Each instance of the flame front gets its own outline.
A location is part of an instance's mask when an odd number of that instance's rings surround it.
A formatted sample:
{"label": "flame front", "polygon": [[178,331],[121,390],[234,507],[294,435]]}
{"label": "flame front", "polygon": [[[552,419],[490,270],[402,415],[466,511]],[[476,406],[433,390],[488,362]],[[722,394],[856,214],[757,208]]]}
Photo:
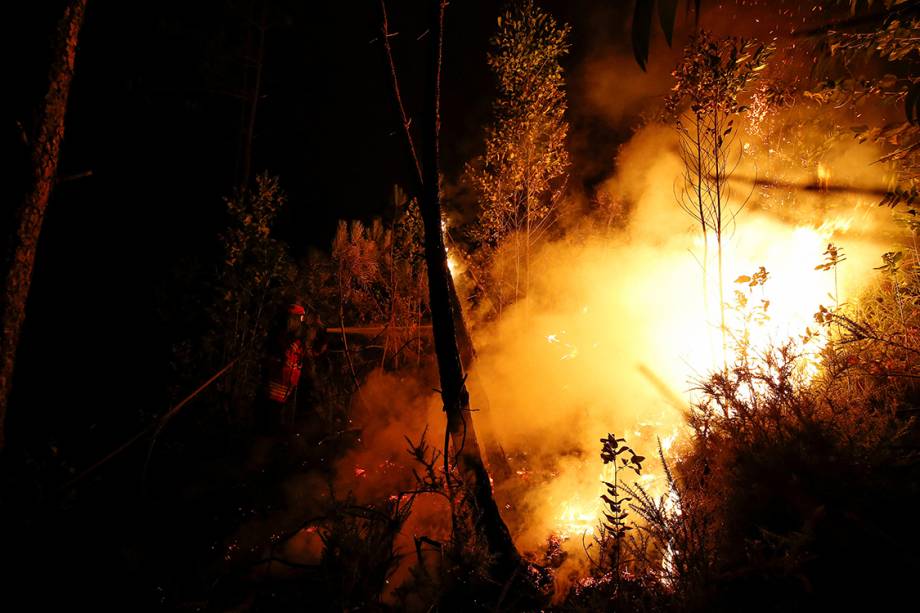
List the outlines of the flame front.
{"label": "flame front", "polygon": [[[833,272],[815,270],[828,243],[851,228],[852,218],[831,219],[818,227],[782,225],[765,218],[754,218],[727,246],[726,255],[732,264],[725,269],[723,283],[733,292],[750,295],[750,301],[769,301],[764,317],[752,318],[736,305],[727,304],[728,354],[723,356],[719,329],[718,288],[709,284],[708,311],[693,278],[701,276],[685,263],[669,262],[645,272],[652,288],[663,295],[662,303],[674,306],[666,318],[654,319],[654,302],[638,300],[630,307],[645,310],[654,325],[643,326],[651,341],[629,343],[636,348],[648,344],[663,351],[646,361],[659,364],[658,374],[667,390],[654,390],[659,397],[645,405],[656,419],[649,419],[647,411],[636,411],[633,423],[623,424],[623,416],[614,414],[606,422],[629,433],[631,443],[644,448],[645,455],[654,458],[658,439],[664,453],[668,456],[681,430],[681,418],[676,403],[695,401],[687,389],[693,378],[723,363],[733,364],[740,358],[737,345],[741,331],[746,331],[747,349],[754,359],[777,344],[793,338],[801,357],[801,375],[808,380],[817,373],[819,352],[827,341],[826,330],[815,324],[814,315],[820,305],[834,305],[860,289],[858,279],[848,273],[842,286],[836,288]],[[616,358],[621,342],[606,333],[610,330],[589,317],[590,309],[585,306],[572,311],[566,327],[542,336],[545,353],[558,362],[583,360],[572,368],[593,370],[597,365],[584,362],[597,360],[613,369],[623,362]],[[557,503],[548,528],[562,538],[578,540],[595,535],[603,517],[601,481],[613,478],[604,472],[588,482],[587,488],[572,487],[571,495]],[[650,462],[637,482],[654,497],[662,497],[671,509],[677,503],[656,460]],[[763,265],[770,268],[767,284],[751,289],[747,283],[733,283],[736,278],[749,275]],[[563,392],[572,392],[575,382],[560,377],[557,383]],[[850,243],[852,250],[869,255],[870,251],[857,241]],[[590,454],[584,461],[584,470],[598,463]],[[591,347],[582,359],[579,354],[579,346]],[[694,237],[693,246],[701,247],[701,241]],[[617,278],[616,270],[609,271],[610,279]],[[561,365],[550,371],[562,374]],[[802,341],[807,329],[812,335]]]}
{"label": "flame front", "polygon": [[586,502],[577,497],[561,502],[556,532],[562,539],[579,538],[586,536],[593,536],[598,524],[600,513],[599,504],[595,501]]}
{"label": "flame front", "polygon": [[[745,210],[722,239],[722,301],[715,255],[719,248],[711,232],[705,249],[700,231],[677,207],[672,188],[681,167],[677,156],[660,154],[662,135],[653,128],[648,135],[639,134],[621,156],[619,175],[638,200],[627,226],[618,233],[601,235],[594,232],[546,246],[534,257],[532,287],[526,300],[505,307],[498,321],[474,329],[480,353],[476,368],[493,411],[490,418],[505,449],[528,449],[528,462],[550,467],[544,480],[529,475],[522,505],[529,510],[526,522],[515,531],[522,548],[539,548],[550,533],[562,538],[573,557],[583,556],[583,542],[597,536],[604,510],[602,480],[611,480],[600,461],[598,440],[610,432],[624,433],[632,447],[647,458],[641,477],[629,479],[679,513],[658,459],[658,444],[671,459],[685,427],[685,409],[697,399],[693,383],[741,358],[742,345],[750,360],[791,338],[802,358],[800,375],[807,380],[819,372],[818,356],[827,339],[813,317],[821,305],[833,308],[855,298],[864,287],[878,255],[886,250],[878,229],[884,224],[874,203],[854,196],[832,199],[825,190],[804,190],[791,208],[775,209],[776,192]],[[847,263],[821,268],[830,242],[847,251]],[[831,172],[825,163],[818,167],[820,185],[827,187]],[[752,284],[748,280],[763,267],[767,282]],[[720,302],[724,302],[726,335],[722,338]],[[815,181],[804,171],[801,182],[806,187]],[[705,282],[701,260],[708,253]]]}

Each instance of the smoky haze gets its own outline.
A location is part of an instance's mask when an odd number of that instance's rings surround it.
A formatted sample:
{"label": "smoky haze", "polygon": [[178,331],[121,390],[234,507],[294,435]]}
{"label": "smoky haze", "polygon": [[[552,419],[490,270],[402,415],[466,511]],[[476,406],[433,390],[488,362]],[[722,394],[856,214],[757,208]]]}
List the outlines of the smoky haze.
{"label": "smoky haze", "polygon": [[[570,555],[558,577],[562,588],[574,571],[584,570],[583,536],[589,543],[601,513],[601,480],[610,478],[599,457],[600,439],[610,433],[622,436],[649,461],[639,483],[654,493],[665,494],[664,478],[656,459],[659,440],[668,453],[679,453],[685,410],[694,400],[694,385],[722,363],[715,286],[710,276],[708,301],[702,296],[702,238],[697,224],[677,203],[683,172],[675,127],[661,123],[657,111],[673,83],[671,75],[690,25],[683,20],[670,50],[656,36],[648,71],[642,75],[624,44],[605,42],[575,52],[569,76],[574,181],[561,235],[532,252],[529,295],[491,319],[480,309],[467,312],[479,356],[472,370],[483,391],[472,398],[479,429],[489,423],[512,464],[510,480],[496,484],[497,495],[520,549],[537,553],[551,534],[561,536]],[[887,179],[878,148],[841,135],[839,127],[866,121],[846,109],[829,110],[794,92],[792,101],[777,108],[764,104],[765,84],[810,62],[809,48],[799,42],[781,46],[763,79],[747,91],[752,110],[741,124],[728,209],[739,213],[724,239],[726,302],[733,303],[736,289],[755,301],[769,300],[769,321],[752,333],[757,351],[815,329],[813,315],[819,307],[852,302],[873,282],[881,253],[896,248],[901,236],[888,211],[876,206]],[[415,438],[428,425],[431,443],[438,445],[444,425],[433,378],[418,380],[374,373],[354,403],[364,430],[361,448],[340,461],[337,486],[370,501],[412,485],[404,435]],[[759,3],[744,15],[709,9],[700,21],[718,33],[757,34],[768,40],[787,35],[798,9],[783,3]],[[413,532],[446,536],[448,515],[440,504],[424,502],[400,539],[409,548]],[[833,271],[816,270],[830,242],[844,249],[848,259]],[[769,273],[768,283],[755,291],[733,281],[763,266]],[[514,254],[499,251],[495,266],[509,266]],[[614,223],[598,201],[612,202],[617,214]],[[819,353],[821,340],[801,349],[804,355]],[[740,326],[741,311],[729,314],[729,326]],[[583,40],[602,40],[596,24]],[[463,276],[455,271],[461,291],[470,291]],[[782,28],[775,26],[777,12],[787,17]]]}

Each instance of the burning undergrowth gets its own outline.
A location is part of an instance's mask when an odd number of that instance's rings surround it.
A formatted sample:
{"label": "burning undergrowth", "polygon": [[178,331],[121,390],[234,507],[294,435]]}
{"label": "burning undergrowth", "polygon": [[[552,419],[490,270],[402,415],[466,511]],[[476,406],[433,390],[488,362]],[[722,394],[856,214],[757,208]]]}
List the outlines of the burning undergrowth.
{"label": "burning undergrowth", "polygon": [[[602,498],[612,473],[598,455],[598,443],[610,430],[623,434],[645,463],[644,470],[624,482],[655,497],[670,496],[666,472],[658,459],[659,448],[670,459],[690,432],[686,420],[689,408],[701,398],[695,387],[725,360],[736,361],[742,337],[753,355],[792,338],[812,361],[801,373],[804,381],[813,376],[824,343],[813,315],[822,304],[834,308],[855,298],[868,282],[879,255],[886,250],[893,226],[869,197],[816,190],[793,195],[771,184],[753,193],[726,246],[726,276],[738,301],[730,312],[733,350],[722,356],[715,311],[707,309],[701,294],[700,239],[675,203],[673,187],[682,172],[670,129],[654,123],[641,131],[621,150],[615,175],[602,187],[611,197],[625,202],[631,213],[622,227],[600,233],[591,218],[572,226],[565,236],[532,253],[534,274],[528,296],[503,309],[500,317],[475,321],[474,338],[479,354],[474,366],[473,406],[478,427],[499,440],[509,470],[495,480],[496,495],[519,548],[536,562],[555,568],[558,596],[588,577],[606,530],[600,527],[608,507]],[[420,467],[406,450],[427,427],[429,445],[440,447],[445,420],[431,377],[418,372],[386,373],[376,370],[363,383],[353,402],[351,421],[361,430],[356,447],[335,464],[335,491],[352,495],[357,505],[386,505],[417,488]],[[442,495],[427,493],[417,497],[393,544],[402,558],[387,579],[391,597],[422,559],[442,558],[438,548],[450,541],[450,506]],[[849,186],[879,185],[878,171],[868,165],[875,153],[843,142],[824,156],[833,178],[840,171]],[[786,181],[807,185],[816,181],[816,168],[788,169]],[[846,252],[846,262],[825,267],[829,242]],[[751,303],[765,310],[754,318]],[[642,521],[626,505],[631,521]],[[755,170],[751,160],[740,168]]]}
{"label": "burning undergrowth", "polygon": [[[823,148],[821,165],[789,164],[790,147],[816,137],[817,126],[804,127],[799,111],[773,117],[770,131],[745,131],[732,204],[740,211],[725,246],[725,281],[731,289],[727,320],[731,333],[723,354],[715,297],[701,295],[701,238],[674,200],[682,169],[672,128],[650,123],[620,150],[615,173],[600,189],[630,213],[618,227],[599,230],[595,218],[567,223],[567,233],[530,254],[532,273],[528,295],[485,318],[487,304],[470,311],[478,357],[473,367],[473,406],[478,427],[500,442],[507,475],[492,460],[496,494],[519,548],[536,562],[556,568],[558,596],[590,575],[593,557],[606,533],[601,525],[607,506],[602,497],[612,475],[598,455],[598,442],[611,431],[623,433],[636,453],[645,459],[645,469],[625,483],[657,497],[670,495],[666,472],[658,459],[659,449],[672,460],[679,441],[689,435],[687,411],[700,398],[696,385],[723,364],[738,361],[742,345],[750,357],[793,338],[798,344],[802,382],[814,377],[825,340],[813,317],[821,305],[835,309],[854,299],[866,287],[879,254],[887,250],[895,232],[886,211],[878,209],[870,192],[881,184],[881,170],[870,165],[878,151],[841,140]],[[363,383],[353,402],[351,420],[361,431],[356,447],[336,463],[334,489],[363,505],[386,505],[416,488],[418,466],[406,449],[425,430],[433,448],[443,443],[444,418],[433,377],[416,372],[386,373],[376,370]],[[393,544],[403,560],[387,578],[390,596],[422,558],[450,540],[450,506],[442,495],[427,493],[417,497]],[[786,139],[783,159],[769,140]],[[847,255],[828,263],[829,245]],[[454,266],[461,288],[469,280]],[[856,191],[831,191],[827,185],[839,185]],[[626,507],[631,522],[640,518]]]}
{"label": "burning undergrowth", "polygon": [[[649,460],[646,472],[635,481],[656,496],[668,494],[664,472],[656,459],[659,439],[666,454],[676,439],[686,434],[686,410],[699,398],[694,387],[724,363],[734,364],[743,345],[750,356],[792,339],[799,343],[803,379],[814,376],[825,340],[813,317],[822,305],[833,309],[856,298],[871,279],[880,254],[889,249],[896,231],[888,212],[878,208],[871,191],[883,185],[882,169],[871,165],[879,151],[847,141],[823,143],[821,168],[836,184],[856,191],[828,191],[815,162],[788,163],[792,147],[813,143],[821,126],[804,127],[799,111],[776,117],[768,134],[746,132],[736,177],[733,204],[740,212],[726,242],[724,281],[730,288],[728,351],[723,353],[719,331],[718,298],[710,281],[708,305],[702,291],[701,238],[674,200],[682,169],[671,128],[654,123],[638,132],[617,157],[617,172],[601,189],[631,212],[623,226],[603,233],[590,217],[533,255],[530,293],[495,318],[478,323],[473,334],[480,353],[474,368],[482,383],[498,438],[508,453],[515,483],[500,483],[497,489],[521,548],[540,551],[552,534],[559,538],[568,557],[558,577],[582,577],[589,565],[584,549],[595,538],[604,507],[602,480],[610,480],[597,454],[598,442],[610,431],[624,432],[633,447]],[[845,251],[847,260],[828,263],[828,249]],[[787,140],[782,161],[770,140]]]}
{"label": "burning undergrowth", "polygon": [[[448,548],[451,536],[451,508],[443,489],[426,480],[426,469],[432,469],[434,481],[444,476],[436,449],[442,445],[445,420],[439,396],[423,372],[388,373],[374,369],[363,383],[352,404],[351,422],[360,431],[354,447],[336,462],[332,487],[336,497],[349,500],[350,507],[369,509],[370,515],[381,514],[392,533],[392,551],[395,556],[385,578],[382,593],[385,598],[393,599],[395,590],[410,577],[410,568],[424,560],[434,568],[440,561],[439,552],[431,549]],[[405,515],[400,517],[398,509],[406,509]],[[327,533],[336,533],[334,525]]]}
{"label": "burning undergrowth", "polygon": [[[449,253],[451,270],[462,293],[467,295],[466,313],[478,354],[470,373],[473,415],[490,455],[496,496],[518,548],[536,563],[554,569],[558,598],[598,581],[597,560],[616,526],[659,522],[658,544],[639,547],[662,569],[657,585],[668,587],[669,569],[691,545],[679,545],[681,497],[697,495],[691,490],[679,492],[667,464],[700,459],[692,441],[700,435],[699,410],[720,393],[712,377],[731,382],[738,406],[776,401],[773,380],[762,371],[782,367],[785,382],[799,393],[825,377],[830,335],[853,329],[840,324],[875,279],[881,253],[895,254],[904,233],[877,204],[889,181],[878,146],[857,143],[839,128],[858,119],[845,108],[830,110],[767,78],[750,90],[747,112],[723,133],[735,132],[725,151],[732,161],[718,189],[727,220],[716,239],[680,206],[682,189],[712,180],[702,172],[693,183],[676,126],[650,121],[620,149],[612,176],[597,187],[595,205],[569,203],[552,239],[535,240],[512,232],[491,253],[486,266],[453,243]],[[336,464],[334,489],[363,505],[394,505],[419,486],[419,463],[406,451],[423,431],[432,451],[443,443],[444,419],[432,374],[404,369],[395,373],[372,372],[354,398],[351,419],[362,431],[355,448]],[[416,496],[392,544],[403,558],[386,577],[390,596],[434,556],[443,561],[443,547],[451,538],[451,506],[444,496],[430,491]],[[597,451],[611,431],[623,435],[637,460],[635,474],[621,478]],[[617,502],[621,491],[632,493],[629,502]]]}

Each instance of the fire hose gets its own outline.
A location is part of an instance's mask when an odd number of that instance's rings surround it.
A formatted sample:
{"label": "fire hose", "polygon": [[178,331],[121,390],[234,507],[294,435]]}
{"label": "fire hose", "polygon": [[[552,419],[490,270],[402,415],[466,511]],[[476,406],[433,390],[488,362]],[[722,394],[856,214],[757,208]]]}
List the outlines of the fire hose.
{"label": "fire hose", "polygon": [[228,363],[197,388],[126,442],[90,466],[65,484],[61,489],[69,489],[132,446],[137,442],[152,433],[157,433],[162,430],[170,419],[174,416],[192,400],[232,368],[240,359],[244,355],[246,350]]}
{"label": "fire hose", "polygon": [[[155,420],[136,434],[130,439],[114,450],[87,468],[63,485],[61,489],[69,489],[80,482],[139,441],[152,433],[157,434],[163,429],[170,419],[174,416],[192,400],[227,372],[241,359],[248,349],[248,346],[237,356],[179,402],[166,411],[163,415]],[[367,328],[331,328],[326,331],[363,334],[378,332],[383,328],[371,327]],[[430,329],[430,325],[419,327]]]}

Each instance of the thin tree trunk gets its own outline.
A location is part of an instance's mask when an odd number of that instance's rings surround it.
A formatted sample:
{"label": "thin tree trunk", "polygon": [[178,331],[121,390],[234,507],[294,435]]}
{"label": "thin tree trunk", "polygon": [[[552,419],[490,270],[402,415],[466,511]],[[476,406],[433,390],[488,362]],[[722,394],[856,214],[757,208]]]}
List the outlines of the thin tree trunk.
{"label": "thin tree trunk", "polygon": [[[528,175],[525,181],[525,199],[526,221],[524,264],[524,297],[525,321],[529,323],[529,308],[530,276],[529,272],[530,258],[530,247],[532,230],[531,219],[531,199],[529,170],[527,170]],[[529,155],[528,157],[528,167],[529,165]]]}
{"label": "thin tree trunk", "polygon": [[707,218],[702,191],[703,182],[706,178],[703,169],[703,159],[700,127],[702,120],[701,113],[697,110],[695,117],[696,140],[694,141],[697,155],[696,174],[697,202],[703,240],[702,279],[703,301],[704,310],[703,312],[704,324],[709,345],[711,359],[715,359],[716,353],[713,345],[711,331],[709,327],[710,306],[708,292],[708,261],[709,253],[707,226]]}
{"label": "thin tree trunk", "polygon": [[32,148],[32,185],[17,213],[17,230],[13,240],[12,258],[7,273],[2,301],[2,327],[0,331],[0,426],[0,451],[5,447],[5,422],[21,331],[25,318],[25,311],[30,289],[36,251],[45,212],[57,175],[60,147],[64,136],[66,108],[74,69],[77,44],[88,0],[73,0],[67,7],[58,25],[54,52],[49,78],[49,88],[45,97],[40,123]]}
{"label": "thin tree trunk", "polygon": [[[511,467],[505,454],[497,438],[487,395],[475,371],[467,370],[467,386],[472,392],[472,396],[477,402],[477,410],[481,418],[478,423],[482,426],[482,435],[485,448],[485,458],[497,483],[501,483],[511,475]],[[452,276],[448,276],[453,319],[457,337],[457,343],[462,364],[469,369],[475,361],[477,356],[474,344],[469,329],[466,324],[462,309]]]}
{"label": "thin tree trunk", "polygon": [[501,576],[509,577],[518,566],[521,560],[493,496],[489,475],[484,464],[472,419],[452,310],[450,276],[441,225],[439,182],[439,112],[440,78],[444,10],[447,3],[443,0],[429,0],[431,19],[429,39],[431,43],[428,101],[423,129],[423,165],[421,211],[423,222],[434,340],[438,364],[442,398],[447,416],[447,431],[451,440],[452,454],[477,513],[477,525],[485,539],[489,551],[495,558],[495,572]]}
{"label": "thin tree trunk", "polygon": [[[515,228],[515,289],[514,296],[515,302],[519,299],[520,293],[521,261],[522,257],[521,252],[521,234],[518,219],[516,219]],[[516,212],[516,218],[518,215]]]}
{"label": "thin tree trunk", "polygon": [[263,4],[259,24],[257,28],[258,32],[257,44],[254,61],[255,74],[253,86],[249,93],[248,108],[243,144],[242,168],[240,184],[241,189],[248,187],[251,176],[253,146],[258,105],[260,99],[264,61],[265,45],[265,36],[267,28],[267,4]]}
{"label": "thin tree trunk", "polygon": [[[395,35],[390,32],[385,0],[381,0],[382,28],[383,45],[386,52],[395,101],[401,118],[411,160],[416,172],[416,194],[422,194],[424,180],[421,163],[410,128],[412,123],[403,103],[393,53],[389,41],[390,37]],[[447,277],[457,342],[460,351],[461,363],[470,366],[476,358],[475,347],[464,318],[463,312],[449,268]],[[497,470],[497,476],[503,478],[510,474],[510,466],[496,436],[490,417],[486,417],[483,431],[488,458],[493,468]],[[484,405],[484,409],[488,415],[488,401],[484,389],[474,380],[477,396]],[[503,267],[499,275],[499,319],[501,316],[503,304],[504,272]],[[421,360],[421,345],[419,340],[417,355]],[[419,328],[421,328],[421,318],[419,313]]]}
{"label": "thin tree trunk", "polygon": [[716,108],[713,114],[713,123],[714,133],[713,137],[714,155],[714,175],[715,187],[714,192],[715,202],[714,206],[715,222],[715,229],[718,257],[718,284],[720,319],[720,326],[722,345],[723,371],[727,373],[728,345],[725,312],[723,268],[723,221],[722,182],[723,178],[722,167],[724,163],[720,158],[722,140],[721,127],[719,121],[719,112]]}

